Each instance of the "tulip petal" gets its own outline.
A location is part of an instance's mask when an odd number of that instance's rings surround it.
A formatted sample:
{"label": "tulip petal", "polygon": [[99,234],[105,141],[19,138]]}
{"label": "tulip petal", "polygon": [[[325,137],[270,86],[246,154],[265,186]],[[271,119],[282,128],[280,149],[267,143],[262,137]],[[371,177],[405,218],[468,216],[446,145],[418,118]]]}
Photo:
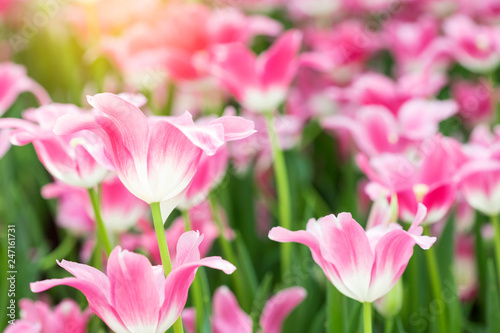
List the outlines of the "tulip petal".
{"label": "tulip petal", "polygon": [[157,289],[156,277],[151,264],[145,256],[124,250],[117,246],[110,255],[108,263],[107,272],[110,283],[110,289],[111,301],[123,322],[130,332],[134,333],[155,333],[158,320],[160,305],[160,290]]}
{"label": "tulip petal", "polygon": [[295,287],[287,289],[281,291],[270,299],[266,304],[263,310],[260,322],[265,333],[281,333],[283,323],[286,317],[303,301],[307,294],[306,289],[299,287]]}
{"label": "tulip petal", "polygon": [[220,286],[215,292],[213,298],[213,312],[212,325],[214,333],[223,333],[227,332],[244,333],[252,333],[252,320],[249,315],[242,311],[234,294],[225,286]]}

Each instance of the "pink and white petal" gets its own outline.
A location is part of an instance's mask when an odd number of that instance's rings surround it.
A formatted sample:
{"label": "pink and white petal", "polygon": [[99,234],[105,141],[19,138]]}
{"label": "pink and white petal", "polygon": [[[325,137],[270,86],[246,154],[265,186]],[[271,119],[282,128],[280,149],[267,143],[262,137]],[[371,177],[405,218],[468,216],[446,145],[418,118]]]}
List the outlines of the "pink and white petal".
{"label": "pink and white petal", "polygon": [[147,181],[144,183],[150,188],[149,197],[145,201],[150,203],[164,201],[174,197],[186,189],[195,173],[202,151],[177,127],[165,121],[157,121],[152,125],[151,134],[154,139],[150,142],[147,154]]}
{"label": "pink and white petal", "polygon": [[168,276],[165,285],[165,300],[161,308],[160,315],[160,321],[157,328],[157,332],[162,332],[167,330],[172,325],[182,312],[186,302],[189,288],[193,281],[197,270],[200,266],[204,266],[221,270],[227,274],[231,274],[236,268],[235,266],[219,257],[208,257],[197,261],[188,262],[174,268]]}
{"label": "pink and white petal", "polygon": [[107,268],[107,272],[110,283],[110,289],[111,301],[124,324],[131,333],[155,333],[159,318],[160,302],[160,295],[163,291],[157,289],[156,277],[151,264],[145,256],[124,250],[117,246],[110,255]]}
{"label": "pink and white petal", "polygon": [[371,272],[371,278],[369,295],[365,301],[372,302],[389,292],[403,273],[413,253],[413,249],[415,242],[412,237],[400,229],[391,231],[382,237],[377,244],[375,251],[375,260],[373,268]]}
{"label": "pink and white petal", "polygon": [[297,55],[301,46],[302,38],[302,34],[297,30],[292,30],[285,33],[266,51],[261,54],[258,59],[256,64],[257,72],[260,77],[260,81],[265,89],[275,86],[287,88],[294,76],[298,66]]}
{"label": "pink and white petal", "polygon": [[224,140],[225,142],[237,140],[245,138],[251,135],[256,132],[254,122],[246,119],[242,117],[232,116],[224,116],[211,121],[209,124],[222,124],[224,129]]}
{"label": "pink and white petal", "polygon": [[248,333],[252,332],[252,320],[249,315],[242,311],[234,294],[225,286],[220,286],[215,292],[213,298],[213,309],[212,326],[214,333],[236,332],[241,333]]}
{"label": "pink and white petal", "polygon": [[64,278],[62,279],[55,279],[47,280],[31,283],[30,286],[31,291],[35,293],[42,292],[55,286],[64,285],[70,286],[79,290],[85,295],[89,303],[89,308],[106,323],[107,326],[117,333],[130,333],[121,320],[116,311],[109,302],[108,295],[106,295],[100,285],[90,281],[77,278]]}
{"label": "pink and white petal", "polygon": [[481,212],[490,216],[498,215],[500,212],[500,163],[495,161],[473,161],[464,166],[458,175],[459,183],[459,188],[462,193],[470,205]]}
{"label": "pink and white petal", "polygon": [[222,124],[214,123],[210,123],[206,125],[195,125],[189,112],[185,112],[184,114],[178,117],[159,117],[153,118],[152,125],[155,127],[162,123],[168,122],[182,132],[184,136],[190,140],[192,144],[200,148],[208,155],[213,155],[216,151],[224,142],[224,127]]}
{"label": "pink and white petal", "polygon": [[10,137],[10,130],[8,129],[0,129],[0,158],[4,156],[8,151],[9,150],[11,145],[9,137]]}
{"label": "pink and white petal", "polygon": [[210,72],[215,77],[233,94],[235,98],[240,100],[243,98],[245,90],[250,87],[259,87],[259,82],[255,68],[256,59],[254,54],[245,47],[245,45],[238,43],[218,46],[212,49],[213,60]]}
{"label": "pink and white petal", "polygon": [[458,112],[458,104],[455,102],[450,100],[444,101],[431,101],[420,99],[415,99],[409,101],[402,105],[398,113],[398,119],[402,128],[403,135],[408,138],[414,140],[423,140],[431,137],[438,132],[438,126],[441,121],[450,117]]}
{"label": "pink and white petal", "polygon": [[108,117],[112,122],[115,128],[115,136],[109,139],[121,141],[121,144],[126,147],[134,158],[141,161],[145,160],[147,143],[149,140],[149,127],[147,119],[140,109],[125,99],[110,93],[103,93],[92,96],[87,96],[88,103]]}
{"label": "pink and white petal", "polygon": [[299,287],[293,287],[281,291],[270,299],[266,304],[264,308],[260,319],[260,323],[265,333],[281,333],[283,323],[287,316],[303,301],[307,294],[306,289]]}
{"label": "pink and white petal", "polygon": [[352,217],[350,213],[340,213],[337,217],[330,215],[317,220],[320,226],[321,235],[317,235],[320,243],[321,254],[337,271],[345,286],[355,294],[355,299],[363,301],[366,298],[370,281],[369,276],[374,260],[374,255],[371,249],[369,241],[363,228]]}
{"label": "pink and white petal", "polygon": [[451,207],[455,201],[456,193],[456,186],[452,183],[446,183],[434,186],[433,186],[426,195],[422,198],[422,203],[427,209],[427,215],[424,223],[433,223],[437,222],[443,218],[449,211]]}

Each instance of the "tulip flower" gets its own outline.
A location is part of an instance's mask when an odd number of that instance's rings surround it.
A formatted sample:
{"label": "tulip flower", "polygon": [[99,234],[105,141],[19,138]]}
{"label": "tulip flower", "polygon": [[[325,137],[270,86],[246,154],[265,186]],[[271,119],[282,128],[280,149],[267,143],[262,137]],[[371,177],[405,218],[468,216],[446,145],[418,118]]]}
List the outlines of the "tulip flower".
{"label": "tulip flower", "polygon": [[359,155],[357,160],[360,167],[372,182],[366,188],[373,201],[381,195],[396,195],[398,201],[400,218],[408,222],[413,220],[419,203],[423,203],[427,207],[428,211],[425,223],[430,224],[438,221],[448,213],[455,199],[456,190],[455,177],[460,166],[465,160],[460,144],[452,139],[437,135],[432,138],[424,141],[418,148],[406,154],[383,154],[369,159],[364,155]]}
{"label": "tulip flower", "polygon": [[481,122],[489,122],[494,116],[494,101],[499,97],[498,90],[493,88],[489,82],[484,81],[476,82],[460,81],[453,84],[452,91],[453,96],[459,105],[459,115],[463,118],[467,125],[474,125]]}
{"label": "tulip flower", "polygon": [[424,249],[429,249],[436,239],[435,237],[422,236],[423,228],[419,225],[424,219],[427,211],[424,205],[419,204],[418,212],[408,231],[404,231],[400,225],[393,223],[388,226],[382,225],[370,229],[365,232],[349,213],[341,213],[337,216],[329,215],[318,220],[312,219],[308,222],[306,230],[292,231],[279,227],[272,228],[269,234],[269,239],[280,242],[294,242],[304,244],[310,248],[315,262],[320,266],[331,283],[343,294],[360,302],[372,302],[383,296],[392,289],[403,273],[412,255],[415,243]]}
{"label": "tulip flower", "polygon": [[130,192],[147,203],[162,202],[163,214],[166,218],[179,202],[179,195],[189,184],[195,173],[203,153],[213,155],[224,142],[243,138],[253,134],[253,123],[238,117],[224,117],[213,120],[205,125],[195,125],[188,111],[180,117],[146,117],[139,108],[119,96],[108,93],[88,97],[89,104],[98,109],[91,114],[66,116],[59,119],[55,126],[54,131],[62,136],[86,130],[98,136],[103,142],[105,154],[112,163],[120,180]]}
{"label": "tulip flower", "polygon": [[0,120],[0,128],[10,129],[9,137],[12,143],[20,146],[32,143],[41,162],[53,177],[70,185],[85,188],[92,188],[102,181],[111,167],[107,158],[103,155],[102,146],[97,137],[91,133],[85,133],[62,135],[56,135],[53,131],[54,125],[59,118],[66,115],[77,116],[84,116],[85,112],[71,104],[49,104],[36,109],[29,109],[23,114],[24,119],[5,118]]}
{"label": "tulip flower", "polygon": [[302,36],[299,31],[287,31],[269,49],[257,57],[241,43],[236,43],[214,47],[212,52],[213,62],[210,71],[233,95],[246,109],[255,112],[273,112],[285,100],[289,87],[298,67],[297,54],[300,48]]}
{"label": "tulip flower", "polygon": [[76,302],[70,299],[65,299],[58,304],[52,311],[47,303],[39,301],[34,301],[27,299],[21,299],[19,303],[21,318],[15,321],[15,325],[8,325],[4,333],[48,332],[55,333],[65,333],[69,332],[78,333],[83,333],[87,332],[87,325],[89,318],[92,314],[90,308],[82,312]]}
{"label": "tulip flower", "polygon": [[353,117],[342,115],[334,115],[323,118],[321,123],[324,128],[335,131],[346,130],[350,133],[358,147],[362,152],[370,156],[375,156],[385,153],[400,153],[404,152],[413,146],[417,146],[425,140],[433,137],[438,131],[439,122],[451,116],[457,112],[457,104],[452,101],[430,101],[422,99],[413,99],[406,102],[400,107],[396,116],[386,107],[379,105],[364,106],[357,110]]}
{"label": "tulip flower", "polygon": [[443,28],[446,35],[452,40],[453,46],[452,51],[455,58],[459,63],[473,72],[486,73],[493,71],[500,63],[500,58],[498,34],[499,32],[497,27],[492,27],[484,25],[478,25],[472,21],[469,17],[461,15],[457,15],[450,18],[445,21]]}
{"label": "tulip flower", "polygon": [[[222,286],[215,291],[213,299],[213,315],[211,319],[212,331],[216,333],[234,332],[235,333],[249,333],[253,332],[253,325],[251,317],[243,311],[241,309],[236,298],[227,286]],[[264,307],[259,322],[262,329],[257,332],[268,333],[280,333],[285,319],[303,300],[306,296],[306,290],[300,287],[293,287],[281,291],[271,298]],[[189,333],[194,333],[195,321],[195,310],[190,308],[185,310],[181,316],[186,324],[186,331]]]}
{"label": "tulip flower", "polygon": [[26,70],[23,66],[8,62],[0,63],[0,116],[3,115],[16,100],[19,95],[23,92],[31,92],[37,99],[40,104],[41,105],[50,103],[51,99],[44,89],[36,82],[27,76]]}
{"label": "tulip flower", "polygon": [[[147,217],[149,208],[144,202],[133,195],[127,190],[116,176],[105,180],[101,184],[101,213],[106,229],[111,232],[122,232],[127,230],[133,226],[142,218]],[[45,185],[42,189],[42,194],[44,198],[58,198],[58,205],[56,221],[59,226],[67,228],[79,234],[94,230],[95,226],[94,222],[95,216],[92,205],[87,192],[80,188],[70,186],[60,182],[56,182],[51,184]]]}
{"label": "tulip flower", "polygon": [[59,265],[75,276],[73,277],[47,280],[31,283],[32,292],[42,292],[57,285],[68,285],[81,291],[88,300],[90,309],[105,322],[110,329],[118,333],[163,333],[173,324],[182,311],[185,305],[189,288],[194,279],[196,271],[201,265],[221,270],[228,274],[232,273],[235,269],[233,265],[219,257],[209,257],[201,259],[198,248],[203,239],[198,232],[190,231],[181,236],[177,245],[177,255],[173,269],[169,275],[164,279],[162,266],[153,266],[145,256],[116,247],[110,255],[106,275],[93,267],[63,260]]}

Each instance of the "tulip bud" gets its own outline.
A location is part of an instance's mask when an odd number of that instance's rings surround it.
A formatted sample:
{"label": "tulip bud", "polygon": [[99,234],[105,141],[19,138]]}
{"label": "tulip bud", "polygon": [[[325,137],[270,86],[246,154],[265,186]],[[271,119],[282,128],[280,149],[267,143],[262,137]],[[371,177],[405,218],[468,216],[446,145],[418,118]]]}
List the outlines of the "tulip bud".
{"label": "tulip bud", "polygon": [[403,284],[402,279],[400,279],[389,292],[384,296],[378,299],[373,303],[376,309],[383,317],[388,319],[394,317],[401,311],[403,300]]}

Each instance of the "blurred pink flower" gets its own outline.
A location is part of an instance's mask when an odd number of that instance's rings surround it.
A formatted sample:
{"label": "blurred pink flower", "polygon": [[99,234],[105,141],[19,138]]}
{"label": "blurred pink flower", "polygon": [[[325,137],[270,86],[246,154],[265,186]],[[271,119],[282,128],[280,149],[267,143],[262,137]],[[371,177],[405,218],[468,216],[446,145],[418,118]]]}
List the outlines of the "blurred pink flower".
{"label": "blurred pink flower", "polygon": [[389,20],[385,26],[382,36],[389,49],[394,56],[400,72],[405,73],[426,70],[437,70],[447,66],[450,61],[450,42],[447,38],[439,36],[439,31],[440,27],[436,18],[422,14],[416,21]]}
{"label": "blurred pink flower", "polygon": [[[199,250],[202,257],[208,254],[214,242],[219,236],[219,230],[214,220],[211,209],[208,202],[203,202],[188,210],[188,214],[191,224],[191,229],[200,232],[204,237],[204,241],[200,244]],[[138,226],[140,234],[129,233],[121,235],[120,242],[123,248],[133,251],[140,249],[144,251],[151,259],[153,263],[161,263],[160,254],[156,234],[149,221],[143,219],[139,222]],[[170,257],[174,260],[177,252],[176,245],[180,237],[185,231],[185,222],[182,215],[174,220],[170,226],[165,231]],[[227,224],[227,220],[224,215],[221,207],[219,211],[222,216],[222,221],[224,229],[224,237],[230,239],[234,239],[234,232]]]}
{"label": "blurred pink flower", "polygon": [[346,130],[351,134],[360,151],[370,156],[375,156],[385,153],[401,153],[412,147],[418,146],[422,142],[433,137],[438,131],[439,122],[451,116],[457,112],[457,104],[453,101],[435,101],[420,99],[413,99],[403,103],[397,112],[396,116],[388,109],[381,105],[373,105],[361,107],[352,117],[344,115],[333,115],[322,119],[321,124],[325,129],[337,131]]}
{"label": "blurred pink flower", "polygon": [[147,203],[162,202],[162,213],[165,219],[181,200],[180,194],[186,189],[193,177],[199,164],[202,154],[214,155],[219,147],[226,141],[244,138],[253,133],[253,122],[237,117],[224,117],[213,120],[205,125],[195,125],[189,112],[177,117],[146,117],[139,108],[119,96],[108,93],[103,93],[88,98],[90,104],[97,109],[92,114],[66,116],[59,119],[54,129],[57,134],[70,134],[86,130],[98,136],[103,141],[105,153],[114,166],[118,176],[127,189],[136,196]]}
{"label": "blurred pink flower", "polygon": [[0,128],[12,129],[9,134],[11,143],[22,146],[32,142],[40,160],[50,174],[57,179],[70,185],[85,188],[90,188],[95,186],[104,179],[110,167],[109,162],[102,152],[102,144],[93,133],[83,133],[67,135],[56,135],[53,131],[54,125],[59,118],[65,116],[86,117],[86,112],[71,104],[49,104],[36,109],[28,109],[22,116],[26,119],[5,118],[0,120]]}
{"label": "blurred pink flower", "polygon": [[[103,220],[107,230],[111,232],[122,232],[128,230],[133,226],[142,218],[146,218],[149,213],[149,207],[141,200],[136,197],[128,191],[116,176],[105,180],[101,184],[101,212]],[[95,228],[94,221],[94,212],[87,192],[80,188],[70,186],[60,182],[45,185],[42,189],[42,194],[44,198],[58,198],[58,204],[56,221],[60,227],[67,228],[78,234],[90,232]]]}
{"label": "blurred pink flower", "polygon": [[212,48],[212,57],[210,71],[233,95],[247,110],[257,112],[274,112],[285,99],[291,83],[296,73],[298,65],[297,55],[301,45],[302,36],[299,31],[293,30],[285,33],[267,50],[257,57],[243,44],[237,43],[222,45]]}
{"label": "blurred pink flower", "polygon": [[32,79],[27,76],[26,70],[23,66],[9,62],[5,62],[0,64],[0,116],[5,113],[16,100],[19,95],[23,92],[31,92],[37,99],[40,105],[51,103],[50,97],[42,87]]}
{"label": "blurred pink flower", "polygon": [[495,126],[493,134],[489,129],[489,125],[478,125],[472,132],[469,143],[465,144],[463,149],[468,159],[461,168],[456,177],[460,191],[469,204],[475,209],[487,215],[492,216],[500,214],[500,128]]}
{"label": "blurred pink flower", "polygon": [[34,301],[27,299],[21,299],[19,303],[21,318],[15,321],[15,325],[9,325],[3,333],[43,333],[47,332],[54,333],[83,333],[87,332],[87,323],[89,318],[92,314],[91,310],[87,309],[82,312],[76,302],[70,299],[62,300],[52,311],[47,303],[39,301]]}
{"label": "blurred pink flower", "polygon": [[181,313],[186,303],[189,288],[194,279],[198,267],[203,266],[221,270],[228,274],[232,273],[236,269],[233,265],[219,257],[209,257],[200,259],[198,247],[203,239],[197,232],[191,231],[182,235],[177,246],[177,256],[171,272],[165,279],[162,266],[152,266],[145,256],[123,250],[119,247],[115,248],[110,255],[107,267],[107,275],[90,266],[63,260],[58,264],[76,277],[47,280],[31,283],[31,291],[36,292],[42,292],[55,286],[66,285],[73,287],[81,291],[87,298],[90,309],[104,321],[109,328],[116,332],[157,333],[163,333],[172,325]]}
{"label": "blurred pink flower", "polygon": [[478,123],[484,122],[488,122],[492,119],[494,107],[493,106],[493,99],[500,97],[500,95],[496,89],[492,88],[490,83],[485,81],[476,82],[462,81],[457,81],[452,86],[452,91],[453,97],[459,105],[459,113],[466,123],[467,125],[472,126]]}
{"label": "blurred pink flower", "polygon": [[473,72],[488,73],[497,68],[500,63],[500,40],[499,35],[500,31],[498,27],[493,26],[479,25],[472,21],[469,17],[461,15],[456,15],[446,20],[443,26],[444,31],[448,37],[453,41],[452,52],[456,60],[462,65]]}
{"label": "blurred pink flower", "polygon": [[301,64],[315,69],[322,72],[329,74],[334,81],[341,84],[348,82],[357,75],[364,69],[365,63],[374,52],[380,48],[380,42],[376,34],[366,27],[363,22],[355,20],[345,20],[338,24],[333,29],[323,30],[307,30],[305,36],[305,44],[309,46],[312,51],[301,54]]}
{"label": "blurred pink flower", "polygon": [[372,302],[389,292],[402,275],[413,253],[413,248],[416,243],[423,249],[428,249],[436,241],[435,237],[422,236],[423,228],[419,225],[424,220],[426,213],[426,207],[419,203],[418,212],[409,230],[405,232],[400,225],[393,223],[389,225],[380,225],[366,231],[353,219],[349,213],[341,213],[337,216],[329,215],[318,220],[311,219],[307,225],[306,230],[290,231],[281,227],[274,227],[269,233],[269,239],[280,242],[294,242],[304,244],[310,248],[314,261],[320,266],[331,283],[343,294],[360,302]]}
{"label": "blurred pink flower", "polygon": [[454,180],[460,166],[466,160],[461,150],[461,145],[453,139],[437,135],[432,138],[423,142],[418,148],[405,154],[383,154],[369,159],[364,155],[358,155],[358,165],[371,181],[367,189],[373,201],[381,195],[391,196],[396,194],[399,207],[399,214],[402,220],[409,222],[414,219],[419,203],[423,203],[427,207],[428,213],[424,223],[433,223],[438,221],[446,215],[454,202],[456,194],[456,188]]}
{"label": "blurred pink flower", "polygon": [[[213,314],[211,318],[212,331],[215,333],[224,333],[228,332],[239,333],[249,333],[253,332],[253,327],[252,318],[241,309],[235,296],[226,286],[221,286],[215,292],[213,298]],[[292,287],[281,291],[267,301],[263,309],[259,322],[262,329],[257,332],[274,333],[280,333],[285,319],[303,300],[307,295],[306,290],[300,287]],[[182,319],[186,326],[187,333],[195,333],[196,310],[193,308],[187,308],[182,314]]]}

